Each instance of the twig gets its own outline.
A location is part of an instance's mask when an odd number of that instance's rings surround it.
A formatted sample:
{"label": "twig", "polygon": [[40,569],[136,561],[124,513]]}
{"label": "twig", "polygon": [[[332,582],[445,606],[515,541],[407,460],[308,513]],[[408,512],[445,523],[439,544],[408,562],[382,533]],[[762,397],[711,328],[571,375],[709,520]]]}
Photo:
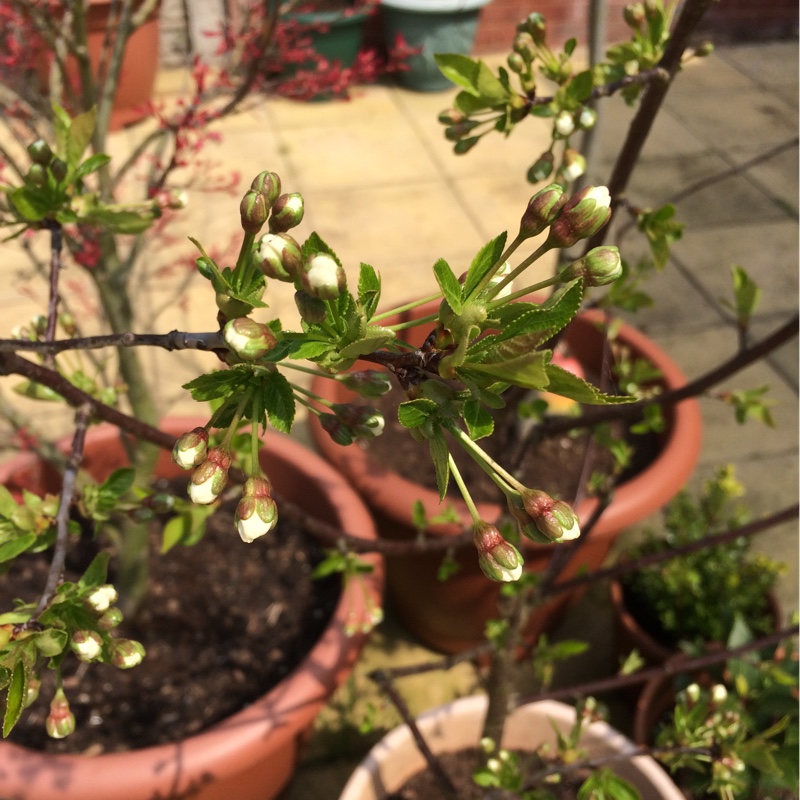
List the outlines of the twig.
{"label": "twig", "polygon": [[[52,342],[55,337],[58,313],[59,295],[59,280],[61,268],[61,254],[63,245],[62,230],[60,223],[54,221],[49,224],[51,241],[50,256],[49,295],[47,323],[45,338],[46,342]],[[46,366],[55,369],[55,362],[52,353],[47,353],[44,362]]]}
{"label": "twig", "polygon": [[0,340],[0,352],[13,352],[24,351],[42,354],[54,354],[71,350],[91,350],[109,347],[136,347],[140,346],[157,347],[170,351],[181,350],[218,351],[227,352],[220,331],[210,332],[190,333],[173,330],[166,334],[138,334],[129,332],[51,341],[34,342],[23,340]]}

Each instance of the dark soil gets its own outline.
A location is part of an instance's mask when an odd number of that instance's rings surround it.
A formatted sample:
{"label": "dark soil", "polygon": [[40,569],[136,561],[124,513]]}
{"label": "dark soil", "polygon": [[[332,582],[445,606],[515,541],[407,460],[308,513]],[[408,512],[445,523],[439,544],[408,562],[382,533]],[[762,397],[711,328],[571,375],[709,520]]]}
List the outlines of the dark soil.
{"label": "dark soil", "polygon": [[[158,557],[160,529],[153,530],[150,592],[135,622],[125,619],[117,634],[142,641],[147,653],[141,665],[126,671],[102,664],[82,665],[70,656],[64,661],[64,687],[77,724],[75,733],[61,740],[49,739],[44,728],[54,684],[52,670],[43,669],[40,698],[25,712],[9,738],[17,744],[50,752],[91,753],[115,752],[175,741],[195,734],[247,706],[286,676],[315,644],[330,619],[341,592],[338,577],[312,581],[310,574],[322,553],[312,539],[283,519],[272,533],[251,544],[242,543],[233,524],[234,502],[211,516],[205,537],[195,547],[178,546]],[[8,607],[12,597],[31,599],[31,586],[43,587],[48,563],[41,557],[24,557],[0,581],[0,607]],[[94,542],[83,540],[70,551],[67,580],[77,579],[93,554]]]}
{"label": "dark soil", "polygon": [[[518,466],[513,468],[510,461],[513,450],[519,445],[519,437],[507,432],[507,418],[512,409],[508,406],[496,415],[495,434],[477,443],[496,461],[514,474],[526,487],[544,490],[558,499],[573,501],[580,482],[591,435],[585,432],[557,436],[539,441],[525,450]],[[385,427],[382,435],[364,445],[376,463],[387,464],[402,477],[430,488],[436,488],[435,469],[426,444],[415,441],[397,419],[397,406],[407,398],[399,386],[382,397],[369,401],[384,412]],[[456,442],[452,442],[451,452],[475,502],[503,502],[502,494],[478,464]],[[635,450],[634,462],[622,476],[622,480],[640,471],[653,459],[657,450],[657,443],[654,436],[635,436],[631,442]],[[609,452],[596,445],[592,449],[590,471],[608,472],[613,467],[613,458]],[[458,498],[460,494],[455,482],[451,480],[447,496]],[[624,427],[620,427],[617,436],[624,432]]]}
{"label": "dark soil", "polygon": [[[476,747],[452,753],[444,753],[437,756],[444,770],[457,790],[456,795],[460,800],[479,800],[487,790],[478,788],[471,777],[479,764],[480,753]],[[387,796],[386,800],[440,800],[444,796],[441,783],[431,770],[427,769],[415,774],[398,790]],[[582,782],[581,778],[568,778],[557,784],[548,784],[547,788],[551,793],[554,800],[575,800],[579,788]],[[529,774],[535,769],[542,767],[541,759],[535,753],[518,753],[523,774]]]}

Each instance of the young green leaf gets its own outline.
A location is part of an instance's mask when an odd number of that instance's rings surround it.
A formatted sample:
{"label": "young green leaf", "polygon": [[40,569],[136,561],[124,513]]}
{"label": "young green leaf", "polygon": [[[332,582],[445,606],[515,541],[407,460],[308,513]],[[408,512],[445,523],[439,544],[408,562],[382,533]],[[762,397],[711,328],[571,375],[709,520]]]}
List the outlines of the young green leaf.
{"label": "young green leaf", "polygon": [[362,307],[368,320],[374,315],[380,299],[381,291],[381,282],[380,277],[373,267],[362,262],[360,268],[358,288],[358,302]]}
{"label": "young green leaf", "polygon": [[548,376],[545,370],[545,352],[535,351],[502,361],[487,363],[464,362],[463,367],[470,370],[480,372],[490,376],[494,379],[525,388],[541,390],[547,388],[548,382]]}
{"label": "young green leaf", "polygon": [[440,501],[443,501],[447,493],[450,473],[449,462],[449,451],[441,430],[437,430],[434,436],[429,439],[429,450],[434,466]]}
{"label": "young green leaf", "polygon": [[468,298],[472,292],[489,270],[498,260],[503,252],[508,234],[504,232],[482,247],[476,255],[470,266],[465,280],[463,294],[464,298]]}
{"label": "young green leaf", "polygon": [[604,405],[629,403],[634,402],[636,398],[626,395],[618,396],[605,394],[594,386],[573,373],[549,362],[545,368],[549,382],[547,387],[548,391],[561,395],[585,404]]}
{"label": "young green leaf", "polygon": [[459,314],[463,311],[462,294],[462,287],[452,270],[445,260],[439,259],[433,267],[434,274],[445,299],[455,314]]}
{"label": "young green leaf", "polygon": [[78,586],[83,589],[90,589],[103,584],[107,582],[107,571],[110,553],[106,551],[97,554],[84,572],[78,582]]}
{"label": "young green leaf", "polygon": [[398,417],[400,424],[407,428],[413,428],[418,427],[423,424],[430,418],[436,415],[438,411],[438,406],[435,401],[424,398],[403,402],[398,406]]}
{"label": "young green leaf", "polygon": [[18,720],[24,707],[24,702],[27,689],[27,673],[23,663],[20,658],[14,665],[7,691],[6,707],[3,724],[3,736],[7,737]]}
{"label": "young green leaf", "polygon": [[463,417],[471,439],[476,440],[491,435],[494,428],[494,422],[488,411],[475,399],[469,398],[464,402],[463,413]]}
{"label": "young green leaf", "polygon": [[185,384],[181,387],[191,392],[193,400],[203,402],[224,397],[233,393],[244,385],[250,377],[250,374],[239,370],[223,370],[199,376]]}
{"label": "young green leaf", "polygon": [[286,433],[291,432],[295,414],[295,399],[291,385],[284,375],[279,372],[271,372],[261,380],[265,409],[270,423],[276,430]]}

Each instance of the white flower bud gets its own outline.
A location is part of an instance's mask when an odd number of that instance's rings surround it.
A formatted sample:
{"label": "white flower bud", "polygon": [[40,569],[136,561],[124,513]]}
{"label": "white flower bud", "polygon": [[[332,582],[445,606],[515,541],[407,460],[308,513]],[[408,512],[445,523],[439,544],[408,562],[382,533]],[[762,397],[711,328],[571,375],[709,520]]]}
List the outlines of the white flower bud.
{"label": "white flower bud", "polygon": [[73,633],[70,645],[73,650],[80,660],[88,662],[92,661],[98,658],[102,651],[103,640],[95,631],[87,630],[78,630]]}
{"label": "white flower bud", "polygon": [[107,584],[96,587],[85,599],[85,602],[94,610],[99,613],[102,613],[109,609],[118,600],[118,594],[113,585]]}
{"label": "white flower bud", "polygon": [[567,111],[563,110],[556,116],[554,126],[556,131],[561,138],[566,138],[572,134],[575,128],[575,124],[572,114]]}

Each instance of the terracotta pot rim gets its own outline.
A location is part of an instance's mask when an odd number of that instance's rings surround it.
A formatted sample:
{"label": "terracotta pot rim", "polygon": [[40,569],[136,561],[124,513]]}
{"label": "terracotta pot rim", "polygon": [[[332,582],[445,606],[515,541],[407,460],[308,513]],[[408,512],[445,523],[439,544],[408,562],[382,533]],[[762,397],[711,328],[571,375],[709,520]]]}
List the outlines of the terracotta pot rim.
{"label": "terracotta pot rim", "polygon": [[[248,746],[263,741],[268,735],[276,747],[297,736],[312,720],[334,681],[324,682],[325,673],[334,674],[336,686],[344,679],[343,673],[356,657],[368,635],[360,632],[348,637],[345,631],[349,619],[366,609],[366,596],[380,606],[383,577],[383,560],[378,554],[367,554],[363,557],[374,567],[361,585],[345,585],[329,625],[301,663],[274,688],[247,707],[209,729],[179,742],[152,746],[127,752],[98,755],[91,758],[92,771],[99,782],[104,774],[118,779],[134,768],[134,762],[160,765],[170,774],[169,765],[176,764],[177,778],[192,773],[203,775],[213,765],[216,782],[253,764],[263,757],[263,751],[248,753]],[[347,526],[361,532],[365,539],[376,539],[377,535],[372,517],[357,494],[329,464],[295,440],[284,434],[268,431],[262,438],[274,470],[276,462],[299,469],[317,482],[341,517],[347,503]],[[86,756],[41,753],[4,741],[2,747],[11,762],[21,765],[31,774],[54,774]],[[165,419],[160,427],[176,435],[205,423],[205,418],[178,417]],[[12,472],[36,461],[35,453],[25,453],[0,466],[0,483],[5,482]],[[117,439],[117,428],[102,424],[88,433],[92,442]],[[289,714],[298,714],[298,722],[290,721]]]}
{"label": "terracotta pot rim", "polygon": [[[688,399],[674,406],[668,416],[668,426],[660,452],[644,470],[617,488],[612,502],[592,532],[593,539],[615,538],[621,529],[641,519],[667,502],[691,475],[700,453],[702,423],[699,406],[695,399]],[[421,500],[429,517],[440,512],[438,492],[410,481],[389,470],[376,472],[366,452],[357,445],[344,448],[334,443],[321,427],[316,418],[311,415],[309,424],[315,444],[326,458],[337,465],[368,502],[396,521],[405,522],[410,518],[410,498]],[[629,325],[621,323],[618,339],[655,364],[662,373],[661,383],[669,390],[687,382],[679,368],[656,343]],[[323,397],[340,399],[347,390],[327,379],[316,378],[312,389]],[[485,519],[492,521],[502,517],[505,508],[496,503],[478,503],[478,510]],[[434,536],[453,536],[464,528],[451,524],[437,524],[429,527],[425,533]],[[471,525],[471,517],[463,500],[448,498],[447,502],[455,508],[465,527]],[[603,312],[590,310],[579,313],[578,324],[596,325],[604,318]],[[598,503],[591,498],[580,503],[576,509],[579,517],[583,522],[590,517]],[[546,553],[552,546],[526,542],[525,550]]]}

